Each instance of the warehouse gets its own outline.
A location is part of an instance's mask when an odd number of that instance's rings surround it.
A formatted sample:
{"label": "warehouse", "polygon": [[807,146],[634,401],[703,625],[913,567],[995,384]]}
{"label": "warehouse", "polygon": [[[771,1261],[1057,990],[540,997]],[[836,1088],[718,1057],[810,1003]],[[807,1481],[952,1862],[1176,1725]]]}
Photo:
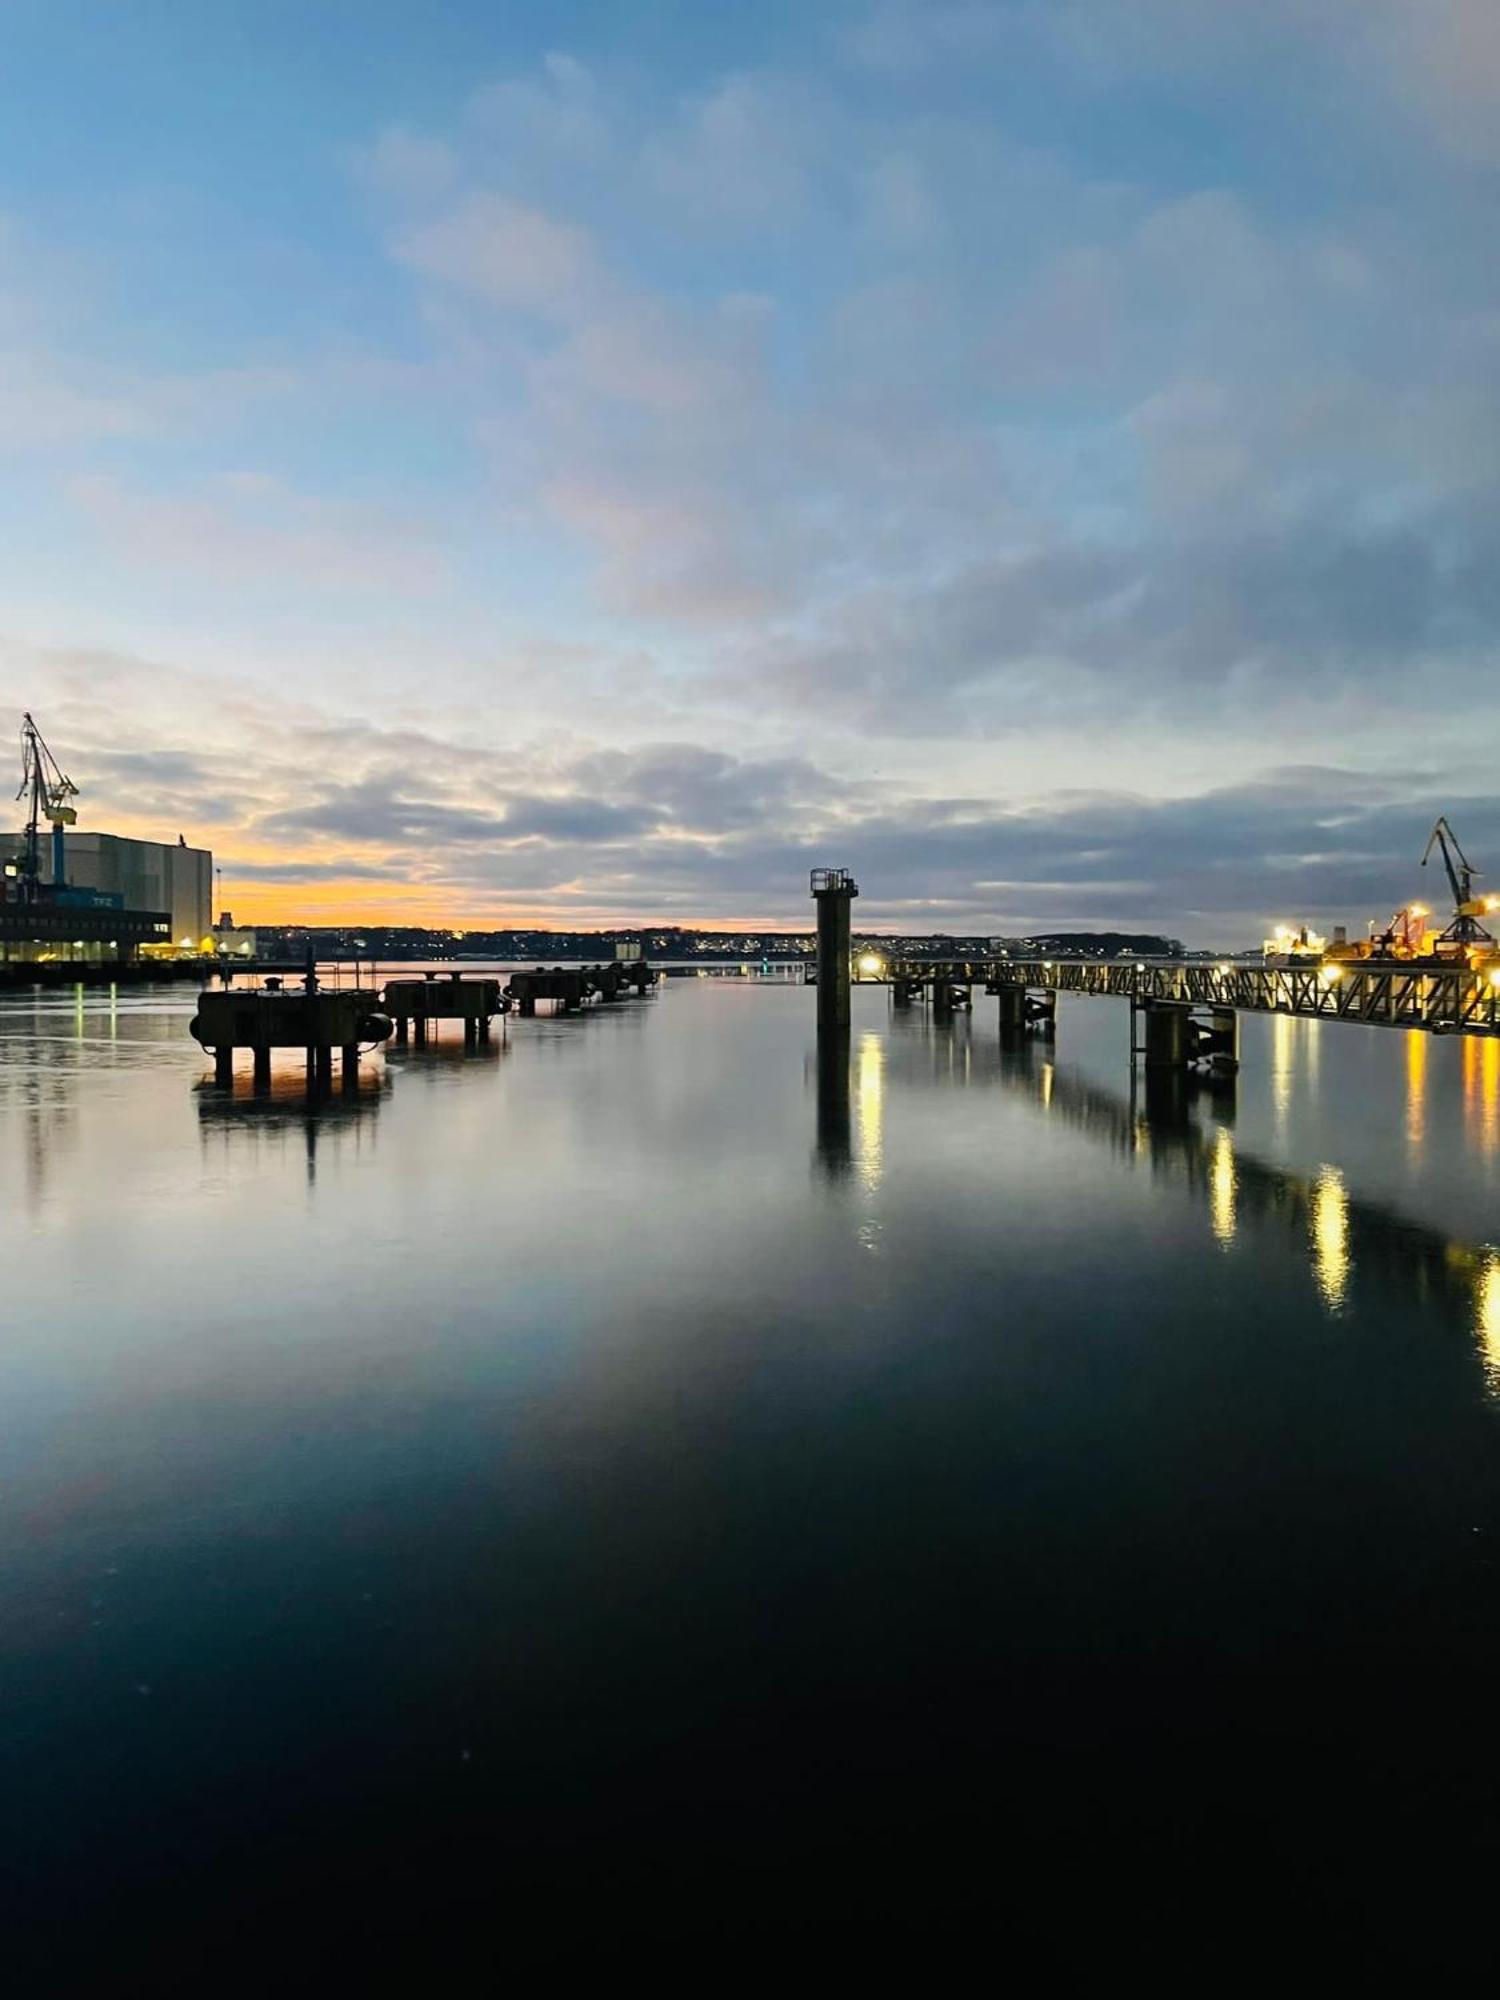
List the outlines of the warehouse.
{"label": "warehouse", "polygon": [[[170,943],[178,949],[214,949],[209,937],[212,917],[213,861],[210,851],[174,844],[139,840],[98,832],[68,831],[64,834],[66,883],[70,889],[94,891],[120,901],[118,906],[130,911],[165,912],[170,925]],[[52,844],[44,840],[40,851],[41,881],[52,887]]]}

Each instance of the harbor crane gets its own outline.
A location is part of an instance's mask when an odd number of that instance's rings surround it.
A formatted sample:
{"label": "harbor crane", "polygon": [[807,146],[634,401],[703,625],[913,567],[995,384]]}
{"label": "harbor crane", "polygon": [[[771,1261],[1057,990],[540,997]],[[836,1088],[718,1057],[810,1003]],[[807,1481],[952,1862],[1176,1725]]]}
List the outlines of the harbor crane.
{"label": "harbor crane", "polygon": [[55,890],[65,885],[64,828],[76,824],[78,814],[70,801],[78,796],[78,788],[57,763],[29,711],[24,713],[21,731],[22,775],[16,799],[29,801],[21,868],[21,899],[30,904],[39,900],[41,863],[41,820],[50,821],[52,833],[52,883]]}
{"label": "harbor crane", "polygon": [[1475,897],[1472,880],[1477,872],[1469,862],[1446,816],[1440,816],[1434,825],[1422,857],[1422,865],[1426,867],[1435,847],[1439,850],[1451,887],[1454,903],[1454,918],[1440,934],[1438,942],[1468,947],[1475,944],[1494,946],[1497,941],[1478,919],[1500,908],[1500,896]]}

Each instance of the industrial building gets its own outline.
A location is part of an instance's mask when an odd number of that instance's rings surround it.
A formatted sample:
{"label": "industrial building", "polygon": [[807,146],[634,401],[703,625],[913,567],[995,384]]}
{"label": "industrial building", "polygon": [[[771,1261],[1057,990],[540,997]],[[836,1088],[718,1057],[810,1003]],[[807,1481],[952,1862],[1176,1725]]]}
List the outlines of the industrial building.
{"label": "industrial building", "polygon": [[170,949],[170,925],[165,914],[73,904],[28,907],[0,904],[0,968],[55,965],[108,966],[133,962],[142,951]]}
{"label": "industrial building", "polygon": [[[140,840],[99,832],[69,830],[63,834],[65,884],[71,889],[92,891],[116,899],[124,910],[166,913],[171,945],[179,950],[215,950],[210,934],[212,917],[213,863],[210,851],[174,844]],[[42,884],[53,888],[53,844],[43,842],[40,855]]]}
{"label": "industrial building", "polygon": [[14,968],[34,968],[43,977],[47,967],[122,968],[140,959],[186,959],[217,949],[210,933],[213,865],[209,851],[189,848],[181,835],[175,845],[77,830],[79,788],[57,762],[29,710],[21,724],[22,782],[16,798],[28,804],[25,824],[8,850],[0,834],[0,964],[10,977],[25,976]]}

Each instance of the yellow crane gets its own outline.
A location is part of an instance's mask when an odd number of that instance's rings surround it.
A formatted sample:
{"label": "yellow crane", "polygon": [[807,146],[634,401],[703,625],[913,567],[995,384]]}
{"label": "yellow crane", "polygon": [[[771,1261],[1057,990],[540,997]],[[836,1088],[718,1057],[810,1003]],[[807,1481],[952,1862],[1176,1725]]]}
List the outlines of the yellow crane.
{"label": "yellow crane", "polygon": [[1439,851],[1451,887],[1455,911],[1447,927],[1437,934],[1435,949],[1440,956],[1465,956],[1475,963],[1482,962],[1499,949],[1492,933],[1486,929],[1480,919],[1500,909],[1500,895],[1475,896],[1473,879],[1477,872],[1467,858],[1446,816],[1440,816],[1434,825],[1422,857],[1422,866],[1427,866],[1435,846]]}

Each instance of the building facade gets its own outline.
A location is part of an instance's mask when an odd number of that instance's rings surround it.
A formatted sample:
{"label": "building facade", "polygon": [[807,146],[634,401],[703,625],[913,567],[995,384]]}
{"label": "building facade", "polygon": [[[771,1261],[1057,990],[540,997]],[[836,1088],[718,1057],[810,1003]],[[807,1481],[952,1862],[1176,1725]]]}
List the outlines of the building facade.
{"label": "building facade", "polygon": [[[65,835],[65,867],[68,887],[121,897],[124,910],[168,913],[172,945],[198,950],[211,932],[214,865],[210,851],[89,831],[68,831]],[[42,881],[52,882],[52,849],[50,840],[43,839],[41,851]]]}
{"label": "building facade", "polygon": [[58,965],[103,966],[132,963],[141,954],[166,949],[170,925],[164,913],[38,905],[30,908],[0,905],[0,968]]}

